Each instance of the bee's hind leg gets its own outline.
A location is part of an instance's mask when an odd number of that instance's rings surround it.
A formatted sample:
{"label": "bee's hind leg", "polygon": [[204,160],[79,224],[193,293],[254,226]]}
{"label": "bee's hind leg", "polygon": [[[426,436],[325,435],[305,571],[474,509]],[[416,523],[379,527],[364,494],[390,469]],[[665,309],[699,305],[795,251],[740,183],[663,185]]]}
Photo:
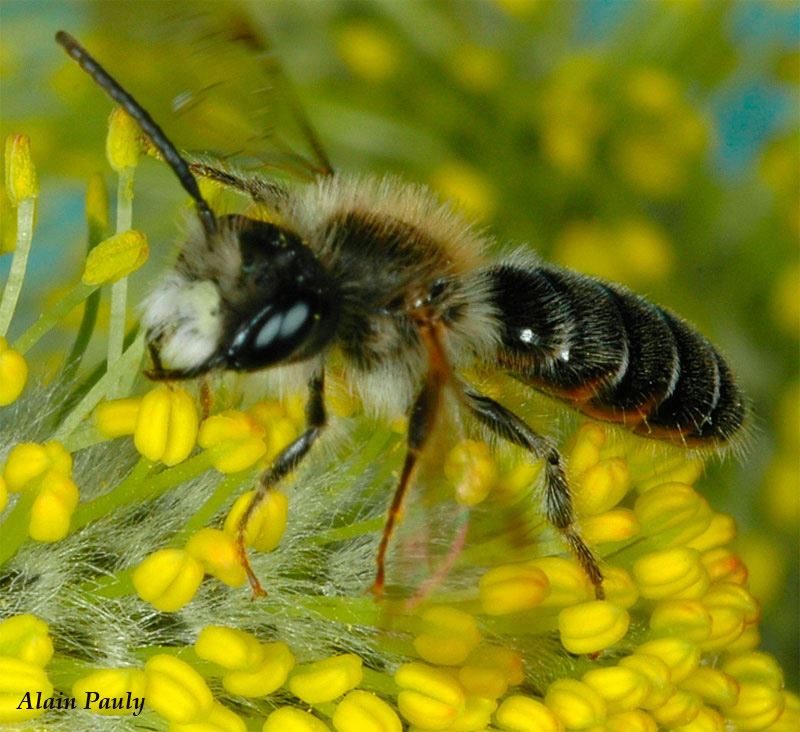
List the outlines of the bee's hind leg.
{"label": "bee's hind leg", "polygon": [[566,478],[563,460],[558,450],[551,441],[535,432],[521,418],[492,399],[466,386],[463,391],[466,403],[478,420],[500,437],[527,450],[544,463],[544,507],[546,518],[562,535],[593,586],[597,599],[604,599],[603,576],[596,558],[581,536],[575,524],[575,518],[569,486]]}
{"label": "bee's hind leg", "polygon": [[254,596],[262,596],[266,594],[249,562],[245,545],[245,534],[248,523],[255,511],[275,485],[290,472],[295,469],[306,455],[327,424],[327,418],[324,402],[324,372],[320,372],[312,377],[309,383],[309,396],[305,411],[307,429],[296,439],[280,452],[269,467],[262,473],[255,494],[237,524],[237,539],[236,543],[241,563],[244,568]]}

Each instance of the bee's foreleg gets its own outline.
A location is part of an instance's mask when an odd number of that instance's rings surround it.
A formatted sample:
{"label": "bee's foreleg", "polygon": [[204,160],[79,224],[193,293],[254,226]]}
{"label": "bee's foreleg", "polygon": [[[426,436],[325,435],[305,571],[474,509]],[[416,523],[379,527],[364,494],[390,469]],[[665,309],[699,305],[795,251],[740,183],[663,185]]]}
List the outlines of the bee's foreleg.
{"label": "bee's foreleg", "polygon": [[327,422],[324,400],[324,371],[313,376],[309,383],[309,396],[305,411],[307,429],[296,439],[280,452],[269,467],[261,474],[255,494],[237,523],[237,548],[241,563],[244,568],[254,596],[262,596],[266,594],[248,560],[245,544],[245,532],[250,518],[274,486],[291,471],[295,469],[308,452],[321,433]]}
{"label": "bee's foreleg", "polygon": [[548,439],[538,434],[516,415],[492,399],[469,388],[464,388],[465,401],[478,420],[500,437],[527,450],[544,463],[544,507],[546,518],[564,537],[570,549],[594,587],[596,599],[604,599],[603,576],[596,558],[581,536],[576,526],[571,496],[565,473],[563,459],[555,445]]}

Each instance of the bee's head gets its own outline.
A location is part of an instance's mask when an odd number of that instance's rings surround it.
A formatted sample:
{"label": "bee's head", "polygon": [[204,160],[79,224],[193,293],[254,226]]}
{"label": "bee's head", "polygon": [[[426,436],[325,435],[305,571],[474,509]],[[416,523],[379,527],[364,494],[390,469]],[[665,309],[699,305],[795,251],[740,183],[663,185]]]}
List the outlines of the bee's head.
{"label": "bee's head", "polygon": [[312,252],[295,233],[281,226],[240,216],[226,216],[218,219],[216,233],[197,232],[188,241],[174,270],[159,283],[144,303],[142,316],[154,364],[151,377],[158,379],[190,378],[215,369],[250,371],[306,359],[319,352],[333,335],[337,312],[334,287],[329,276]]}
{"label": "bee's head", "polygon": [[59,30],[55,40],[138,123],[195,203],[198,227],[185,246],[175,270],[159,283],[144,304],[142,317],[154,365],[151,376],[158,379],[189,378],[218,368],[249,371],[305,359],[318,352],[332,336],[337,310],[333,289],[323,267],[296,234],[282,227],[240,216],[216,217],[202,195],[191,167],[148,112],[69,34]]}

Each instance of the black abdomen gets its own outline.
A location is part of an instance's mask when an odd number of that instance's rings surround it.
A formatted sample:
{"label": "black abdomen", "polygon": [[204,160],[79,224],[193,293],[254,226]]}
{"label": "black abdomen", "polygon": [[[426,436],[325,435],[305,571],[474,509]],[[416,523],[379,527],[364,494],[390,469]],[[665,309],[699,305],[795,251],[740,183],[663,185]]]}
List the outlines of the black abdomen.
{"label": "black abdomen", "polygon": [[725,360],[705,338],[676,316],[617,285],[552,266],[529,267],[507,264],[489,270],[494,303],[502,323],[501,342],[497,355],[499,363],[521,381],[569,402],[572,406],[596,418],[620,423],[639,434],[693,444],[728,441],[740,428],[745,418],[744,398]]}

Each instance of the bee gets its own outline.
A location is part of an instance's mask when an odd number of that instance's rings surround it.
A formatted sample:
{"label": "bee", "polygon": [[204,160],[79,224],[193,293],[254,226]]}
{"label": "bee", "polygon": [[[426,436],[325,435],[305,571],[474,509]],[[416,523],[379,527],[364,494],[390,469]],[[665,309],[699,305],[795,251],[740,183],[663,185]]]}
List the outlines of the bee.
{"label": "bee", "polygon": [[[325,376],[332,352],[340,355],[346,376],[368,409],[396,408],[409,416],[405,459],[378,548],[373,591],[379,596],[384,589],[386,554],[406,494],[439,419],[446,390],[452,390],[467,413],[493,435],[523,449],[543,464],[543,511],[593,584],[597,598],[603,597],[603,575],[597,559],[578,531],[562,455],[551,437],[538,433],[511,409],[478,390],[462,375],[470,366],[501,371],[591,417],[620,425],[639,435],[699,448],[724,448],[741,432],[746,416],[745,399],[728,363],[713,345],[684,320],[622,286],[562,268],[520,251],[497,261],[486,254],[492,242],[426,188],[390,178],[337,174],[302,116],[301,121],[319,161],[318,176],[306,185],[286,186],[262,175],[250,176],[183,156],[145,109],[72,37],[60,31],[55,39],[100,86],[135,119],[194,202],[196,213],[174,269],[163,276],[144,301],[141,318],[153,364],[147,376],[157,380],[191,379],[219,370],[250,372],[290,365],[307,380],[306,430],[261,474],[256,492],[238,525],[238,548],[254,594],[263,592],[244,549],[244,532],[250,517],[268,493],[304,459],[326,429]],[[243,215],[215,215],[199,190],[198,176],[212,179],[243,194],[273,212],[270,223]]]}

